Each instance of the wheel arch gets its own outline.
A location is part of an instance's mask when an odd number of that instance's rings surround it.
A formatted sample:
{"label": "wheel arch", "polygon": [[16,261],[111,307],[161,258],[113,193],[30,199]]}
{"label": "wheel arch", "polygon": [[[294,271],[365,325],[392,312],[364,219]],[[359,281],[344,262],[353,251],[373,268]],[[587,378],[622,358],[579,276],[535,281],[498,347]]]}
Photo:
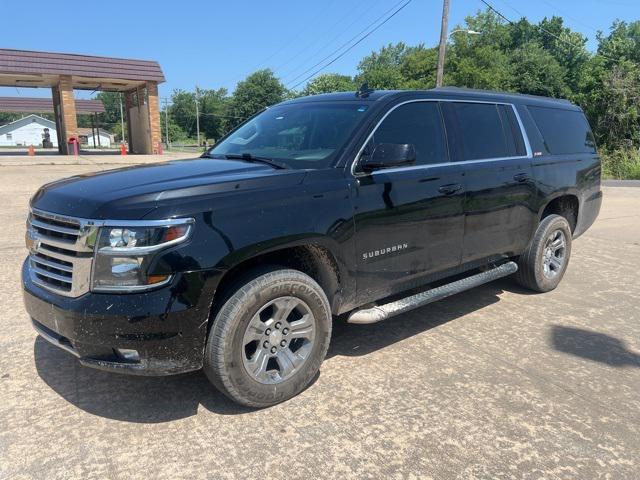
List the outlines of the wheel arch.
{"label": "wheel arch", "polygon": [[[217,285],[212,307],[213,311],[220,307],[236,289],[258,271],[273,266],[298,270],[308,275],[318,283],[325,293],[331,307],[332,314],[338,314],[343,300],[342,293],[344,281],[344,271],[333,250],[320,238],[309,238],[292,244],[282,245],[253,252],[248,255],[233,254],[227,259],[225,270]],[[211,314],[210,323],[215,316]]]}
{"label": "wheel arch", "polygon": [[549,215],[555,214],[563,216],[569,223],[572,233],[574,232],[579,218],[580,203],[578,195],[572,192],[563,192],[555,195],[547,201],[539,211],[539,222],[540,222]]}

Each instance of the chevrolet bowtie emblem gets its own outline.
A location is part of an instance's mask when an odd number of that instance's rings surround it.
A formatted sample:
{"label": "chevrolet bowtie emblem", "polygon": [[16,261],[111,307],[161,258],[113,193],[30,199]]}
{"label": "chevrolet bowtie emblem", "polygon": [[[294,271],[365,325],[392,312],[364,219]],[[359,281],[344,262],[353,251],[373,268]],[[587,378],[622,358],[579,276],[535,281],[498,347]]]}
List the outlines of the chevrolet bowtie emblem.
{"label": "chevrolet bowtie emblem", "polygon": [[27,229],[26,235],[25,236],[25,240],[26,248],[32,253],[36,252],[40,247],[40,240],[37,239],[35,232],[31,229]]}

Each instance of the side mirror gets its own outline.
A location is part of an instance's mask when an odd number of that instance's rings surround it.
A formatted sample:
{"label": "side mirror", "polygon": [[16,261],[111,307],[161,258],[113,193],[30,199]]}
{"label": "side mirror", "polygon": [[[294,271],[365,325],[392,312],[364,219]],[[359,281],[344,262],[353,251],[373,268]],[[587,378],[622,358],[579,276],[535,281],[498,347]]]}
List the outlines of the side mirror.
{"label": "side mirror", "polygon": [[362,170],[366,172],[370,172],[375,170],[410,165],[415,164],[416,160],[416,152],[413,144],[380,143],[375,148],[371,154],[363,158],[361,165]]}

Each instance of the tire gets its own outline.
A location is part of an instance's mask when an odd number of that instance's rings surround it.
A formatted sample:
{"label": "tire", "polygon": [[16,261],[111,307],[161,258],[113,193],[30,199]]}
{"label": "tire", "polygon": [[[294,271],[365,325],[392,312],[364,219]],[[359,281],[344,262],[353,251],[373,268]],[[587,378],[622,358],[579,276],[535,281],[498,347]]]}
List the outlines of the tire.
{"label": "tire", "polygon": [[519,268],[515,275],[516,281],[524,287],[537,292],[547,292],[556,288],[562,279],[569,262],[571,251],[572,234],[570,225],[564,217],[555,214],[545,217],[540,223],[530,244],[520,257],[516,260]]}
{"label": "tire", "polygon": [[328,299],[320,286],[309,276],[298,270],[274,268],[267,271],[255,272],[234,292],[226,300],[216,315],[208,337],[203,368],[206,375],[216,388],[237,403],[251,407],[268,407],[284,401],[296,395],[305,389],[317,373],[328,349],[331,335],[332,319]]}

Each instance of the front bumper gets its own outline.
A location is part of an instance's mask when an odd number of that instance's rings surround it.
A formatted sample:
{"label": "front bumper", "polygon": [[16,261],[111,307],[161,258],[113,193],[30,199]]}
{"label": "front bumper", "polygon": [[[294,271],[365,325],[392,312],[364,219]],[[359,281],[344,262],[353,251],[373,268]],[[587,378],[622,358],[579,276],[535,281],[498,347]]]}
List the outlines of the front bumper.
{"label": "front bumper", "polygon": [[[139,294],[109,294],[89,293],[76,298],[63,297],[48,291],[33,283],[25,260],[22,271],[23,293],[25,306],[36,330],[44,339],[75,355],[83,365],[104,370],[141,375],[170,375],[200,369],[202,365],[210,307],[214,292],[213,283],[214,272],[192,272],[177,274],[171,284],[159,289]],[[135,349],[140,357],[139,361],[130,361],[117,354],[116,349]]]}

